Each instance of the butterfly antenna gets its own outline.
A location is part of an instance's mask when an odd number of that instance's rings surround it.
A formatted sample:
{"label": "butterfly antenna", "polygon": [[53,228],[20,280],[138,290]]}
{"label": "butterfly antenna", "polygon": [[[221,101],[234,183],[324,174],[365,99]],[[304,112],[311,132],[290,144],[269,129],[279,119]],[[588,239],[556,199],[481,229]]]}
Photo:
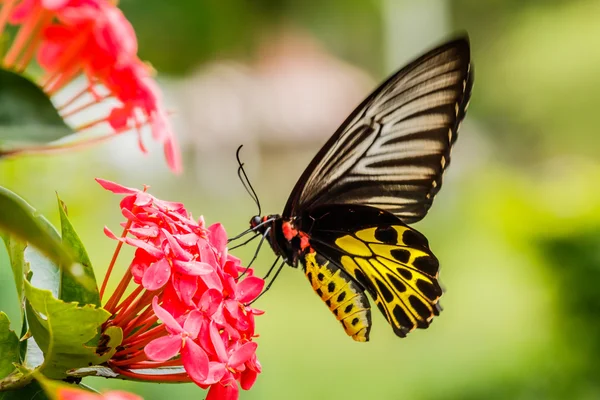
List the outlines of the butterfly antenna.
{"label": "butterfly antenna", "polygon": [[[281,271],[286,263],[284,259],[279,266],[274,276],[271,280],[267,286],[254,300],[247,304],[248,306],[253,304],[255,302],[263,295],[269,290]],[[278,261],[279,261],[280,257],[278,257],[273,264],[263,279],[266,280],[274,268]]]}
{"label": "butterfly antenna", "polygon": [[246,269],[235,279],[238,280],[244,276],[248,271],[258,256],[258,255],[263,244],[271,229],[270,227],[265,230],[265,231],[260,242],[259,243],[253,257],[250,261],[246,267]]}
{"label": "butterfly antenna", "polygon": [[244,145],[240,145],[236,152],[236,158],[238,162],[239,167],[238,168],[238,176],[242,182],[246,190],[252,198],[256,204],[258,208],[258,215],[262,215],[261,205],[257,194],[250,182],[250,181],[243,167],[245,165],[241,161],[240,156],[240,152],[243,146]]}

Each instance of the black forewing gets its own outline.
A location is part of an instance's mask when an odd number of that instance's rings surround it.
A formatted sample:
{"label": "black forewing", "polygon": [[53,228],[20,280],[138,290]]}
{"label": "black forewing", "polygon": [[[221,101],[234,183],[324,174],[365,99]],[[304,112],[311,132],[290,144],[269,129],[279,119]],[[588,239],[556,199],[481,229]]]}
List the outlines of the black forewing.
{"label": "black forewing", "polygon": [[406,223],[416,222],[424,217],[441,185],[442,175],[450,160],[450,150],[467,107],[472,85],[472,76],[468,38],[464,37],[439,46],[412,62],[392,76],[378,88],[352,113],[323,147],[308,166],[295,186],[283,213],[284,218],[299,214],[303,210],[325,204],[360,204],[372,206],[392,213]]}

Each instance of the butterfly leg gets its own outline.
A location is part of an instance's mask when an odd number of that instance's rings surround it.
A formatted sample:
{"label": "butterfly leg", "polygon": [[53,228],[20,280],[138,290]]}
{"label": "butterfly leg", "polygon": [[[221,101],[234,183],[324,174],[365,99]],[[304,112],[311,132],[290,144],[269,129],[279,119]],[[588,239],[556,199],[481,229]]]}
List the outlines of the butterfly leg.
{"label": "butterfly leg", "polygon": [[[282,261],[275,274],[265,289],[251,302],[246,305],[250,305],[252,304],[256,301],[269,290],[286,263],[285,261],[286,260]],[[275,265],[277,264],[275,263],[279,260],[279,256],[273,265],[270,269],[264,279],[266,279]]]}
{"label": "butterfly leg", "polygon": [[258,245],[254,255],[246,267],[246,269],[235,279],[238,280],[244,276],[250,268],[253,263],[256,259],[265,240],[267,238],[271,229],[270,227],[265,230],[265,231],[261,240]]}

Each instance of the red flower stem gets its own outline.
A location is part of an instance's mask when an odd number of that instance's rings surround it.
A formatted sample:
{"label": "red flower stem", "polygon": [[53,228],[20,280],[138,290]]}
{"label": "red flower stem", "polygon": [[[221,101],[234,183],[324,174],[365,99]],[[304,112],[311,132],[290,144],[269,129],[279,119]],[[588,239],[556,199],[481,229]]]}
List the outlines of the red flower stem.
{"label": "red flower stem", "polygon": [[128,338],[124,339],[122,345],[134,346],[143,341],[149,338],[154,339],[161,337],[166,331],[166,330],[163,324],[161,324],[132,338]]}
{"label": "red flower stem", "polygon": [[56,76],[53,80],[48,82],[44,87],[44,91],[50,96],[53,96],[57,92],[63,88],[69,83],[73,81],[82,71],[79,65],[74,63],[72,64],[67,64],[62,72]]}
{"label": "red flower stem", "polygon": [[93,88],[92,90],[93,83],[89,81],[89,85],[86,86],[80,91],[63,104],[57,107],[57,110],[60,112],[72,104],[84,95],[88,93],[92,93],[93,95]]}
{"label": "red flower stem", "polygon": [[137,316],[138,313],[150,303],[152,299],[155,295],[154,292],[149,292],[147,291],[133,301],[124,311],[122,311],[113,319],[112,324],[119,326],[124,326]]}
{"label": "red flower stem", "polygon": [[4,29],[9,18],[14,4],[16,0],[5,0],[3,5],[0,9],[0,37],[2,36]]}
{"label": "red flower stem", "polygon": [[[110,263],[106,274],[101,287],[100,292],[100,298],[102,299],[109,278],[111,274],[118,256],[124,242],[119,241],[116,248]],[[121,292],[118,296],[118,298],[116,298],[117,291],[115,291],[107,303],[105,307],[109,312],[111,307],[112,309],[113,303],[117,302],[120,298],[125,289],[129,283],[131,277],[131,273],[128,267],[124,278],[120,282],[118,289],[124,286]],[[130,227],[131,227],[132,221],[128,221],[128,222],[123,231],[121,237],[125,237]],[[124,279],[127,277],[129,279]]]}
{"label": "red flower stem", "polygon": [[[102,123],[107,122],[107,121],[106,117],[104,117],[99,119],[91,121],[85,124],[83,124],[74,128],[74,130],[78,131],[79,132],[93,127]],[[129,127],[127,127],[127,131],[128,130],[132,129]]]}
{"label": "red flower stem", "polygon": [[131,303],[144,289],[142,286],[137,286],[130,295],[112,310],[113,315],[117,314],[123,309]]}
{"label": "red flower stem", "polygon": [[133,363],[127,367],[130,369],[143,369],[163,367],[183,367],[181,358],[177,358],[163,362],[151,361],[145,361],[137,363]]}
{"label": "red flower stem", "polygon": [[157,321],[157,317],[153,313],[152,307],[149,305],[143,312],[134,319],[127,324],[123,329],[123,337],[126,338],[137,328],[140,328],[137,330],[141,332],[151,328],[149,327]]}
{"label": "red flower stem", "polygon": [[63,119],[69,117],[90,107],[97,104],[106,99],[111,97],[111,94],[107,94],[102,97],[98,97],[93,99],[92,101],[71,110],[67,112],[62,113],[61,116]]}
{"label": "red flower stem", "polygon": [[111,365],[120,366],[126,366],[130,364],[142,361],[147,361],[148,359],[143,349],[141,349],[134,353],[133,353],[131,357],[125,359],[119,360],[115,360],[114,355],[111,361]]}
{"label": "red flower stem", "polygon": [[113,359],[119,359],[123,358],[129,354],[134,353],[138,351],[143,350],[147,344],[154,340],[159,338],[165,336],[166,331],[162,331],[163,335],[156,335],[149,337],[147,337],[142,340],[138,340],[133,344],[125,343],[126,349],[120,351],[116,353],[113,357]]}
{"label": "red flower stem", "polygon": [[[53,71],[47,73],[41,81],[45,92],[50,93],[52,91],[47,87],[53,82],[60,82],[65,80],[61,77],[68,68],[66,67],[71,65],[71,69],[79,70],[80,63],[76,61],[80,56],[80,52],[89,38],[91,25],[80,32],[76,42],[75,42],[64,52],[61,55],[60,61],[53,66]],[[57,84],[54,83],[52,89],[57,90]]]}
{"label": "red flower stem", "polygon": [[121,132],[111,132],[111,133],[96,137],[87,139],[52,145],[35,146],[31,146],[20,148],[16,148],[0,151],[0,156],[5,157],[10,157],[26,155],[45,154],[57,153],[77,149],[81,149],[113,139],[115,134]]}
{"label": "red flower stem", "polygon": [[38,46],[42,39],[42,37],[40,33],[40,29],[50,23],[52,19],[52,15],[50,13],[44,12],[40,18],[40,23],[36,27],[32,35],[31,39],[22,56],[20,61],[15,65],[15,70],[21,74],[27,67],[31,61],[38,50]]}
{"label": "red flower stem", "polygon": [[138,379],[145,381],[151,381],[169,383],[178,383],[190,382],[191,378],[186,373],[170,374],[161,375],[149,374],[140,374],[124,369],[119,368],[118,366],[113,366],[113,371],[117,373],[131,378]]}
{"label": "red flower stem", "polygon": [[43,10],[39,5],[35,4],[32,8],[30,16],[21,26],[18,32],[9,51],[5,57],[3,63],[8,68],[12,68],[16,62],[27,42],[33,35],[32,34],[40,20]]}

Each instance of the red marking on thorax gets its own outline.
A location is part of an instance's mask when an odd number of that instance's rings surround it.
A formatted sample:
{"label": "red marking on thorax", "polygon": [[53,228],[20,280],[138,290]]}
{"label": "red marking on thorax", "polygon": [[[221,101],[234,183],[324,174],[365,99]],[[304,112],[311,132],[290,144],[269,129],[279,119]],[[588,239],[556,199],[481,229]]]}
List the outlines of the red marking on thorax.
{"label": "red marking on thorax", "polygon": [[[301,249],[304,250],[308,247],[310,247],[309,238],[310,237],[306,234],[302,232],[299,232],[300,242]],[[314,251],[311,246],[311,252],[313,252]]]}
{"label": "red marking on thorax", "polygon": [[286,240],[291,241],[294,236],[298,235],[298,231],[293,227],[289,221],[284,221],[282,224],[282,228],[283,234],[286,239]]}
{"label": "red marking on thorax", "polygon": [[[309,239],[310,239],[309,235],[305,234],[305,233],[294,228],[292,224],[288,221],[282,222],[282,228],[283,234],[287,241],[291,241],[295,237],[299,237],[301,250],[304,250],[310,247]],[[314,251],[311,247],[310,252]]]}

